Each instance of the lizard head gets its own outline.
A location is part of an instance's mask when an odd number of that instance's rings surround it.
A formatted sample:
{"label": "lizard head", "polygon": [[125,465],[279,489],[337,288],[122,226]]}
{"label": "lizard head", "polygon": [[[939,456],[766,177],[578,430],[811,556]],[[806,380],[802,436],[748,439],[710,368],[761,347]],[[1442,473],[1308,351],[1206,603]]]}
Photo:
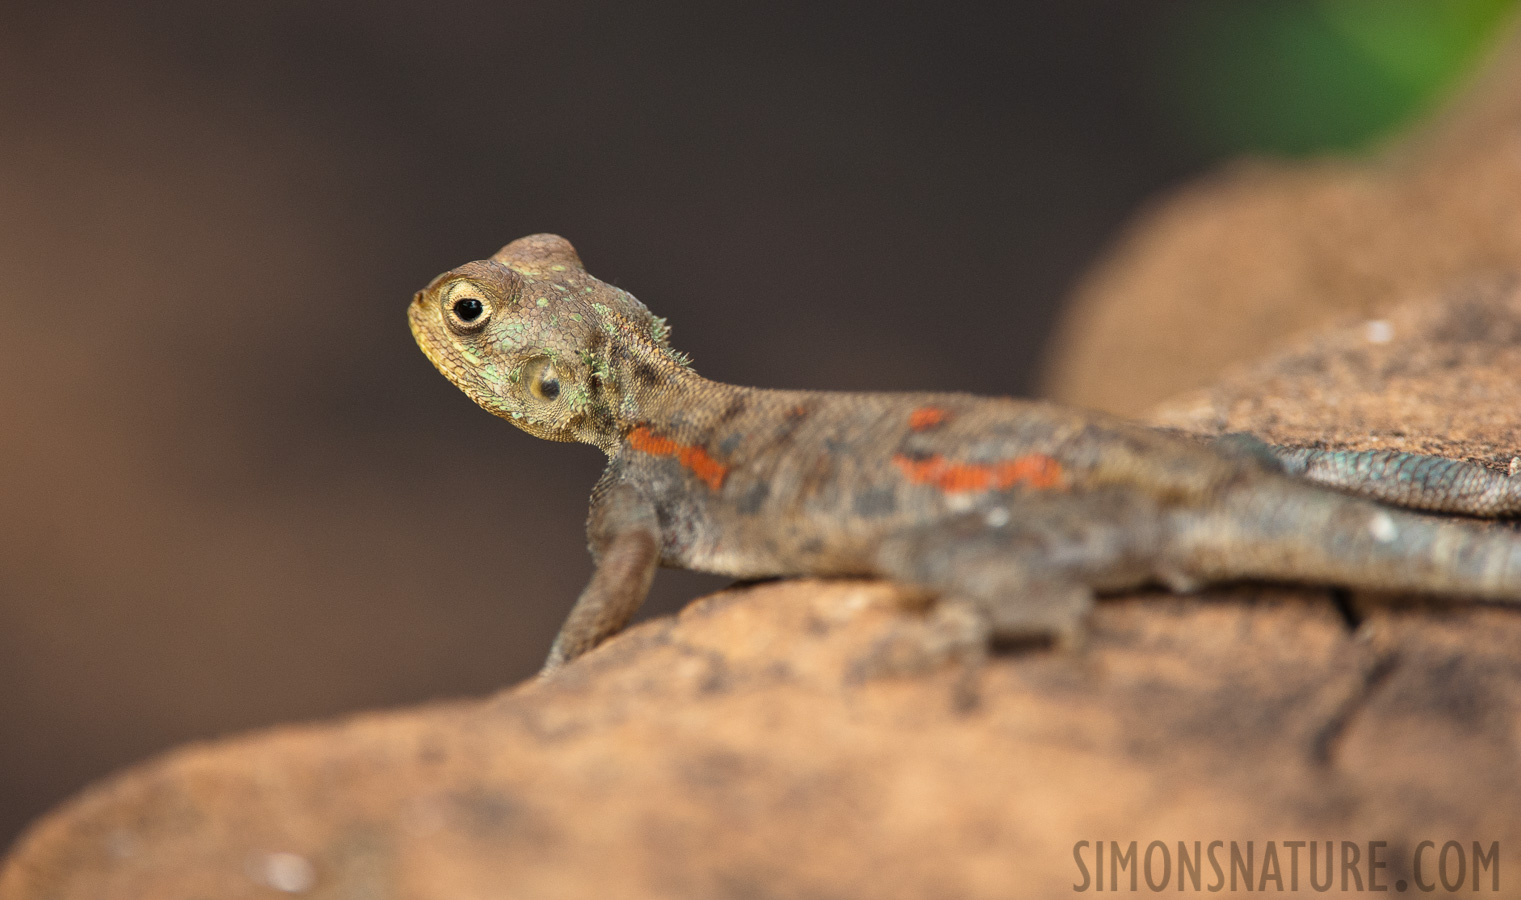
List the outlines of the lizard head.
{"label": "lizard head", "polygon": [[641,394],[685,373],[687,360],[668,347],[668,327],[630,294],[588,275],[571,244],[558,236],[540,233],[514,241],[487,260],[471,262],[442,274],[416,295],[409,308],[410,331],[431,362],[478,404],[532,434],[550,440],[587,442],[610,452],[636,422]]}

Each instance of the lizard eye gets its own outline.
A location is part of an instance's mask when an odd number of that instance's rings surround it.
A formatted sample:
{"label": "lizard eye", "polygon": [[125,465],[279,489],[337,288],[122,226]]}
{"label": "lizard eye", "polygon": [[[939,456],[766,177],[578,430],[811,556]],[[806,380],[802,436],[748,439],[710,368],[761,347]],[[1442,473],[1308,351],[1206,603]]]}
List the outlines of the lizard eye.
{"label": "lizard eye", "polygon": [[464,298],[455,301],[452,310],[458,318],[465,322],[472,322],[484,312],[484,307],[480,300],[473,298]]}
{"label": "lizard eye", "polygon": [[479,289],[467,282],[460,282],[451,289],[445,300],[446,318],[452,330],[461,333],[468,333],[480,330],[490,318],[491,308],[489,301]]}
{"label": "lizard eye", "polygon": [[560,396],[561,387],[557,372],[552,361],[547,357],[538,357],[528,362],[524,369],[524,376],[530,393],[535,399],[545,402],[553,402]]}

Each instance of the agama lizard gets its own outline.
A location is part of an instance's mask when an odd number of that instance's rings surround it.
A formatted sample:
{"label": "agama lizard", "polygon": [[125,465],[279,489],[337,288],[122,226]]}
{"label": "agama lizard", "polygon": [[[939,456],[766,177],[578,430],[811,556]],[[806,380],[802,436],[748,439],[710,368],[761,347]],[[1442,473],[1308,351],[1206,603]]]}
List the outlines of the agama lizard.
{"label": "agama lizard", "polygon": [[608,455],[608,466],[592,493],[587,535],[596,568],[554,643],[544,670],[560,667],[623,628],[646,596],[657,564],[744,578],[809,575],[885,577],[938,597],[924,634],[928,652],[996,638],[1077,637],[1096,593],[1159,584],[1183,591],[1205,583],[1248,579],[1319,583],[1357,589],[1456,595],[1521,604],[1521,538],[1508,531],[1390,508],[1495,516],[1521,513],[1521,481],[1470,462],[1386,451],[1329,451],[1277,448],[1244,436],[1210,443],[1108,417],[1038,402],[943,393],[856,393],[754,389],[705,380],[668,344],[669,328],[630,294],[590,276],[565,239],[541,233],[512,242],[490,258],[453,268],[416,294],[408,310],[412,333],[434,366],[482,406],[539,438],[592,444]]}

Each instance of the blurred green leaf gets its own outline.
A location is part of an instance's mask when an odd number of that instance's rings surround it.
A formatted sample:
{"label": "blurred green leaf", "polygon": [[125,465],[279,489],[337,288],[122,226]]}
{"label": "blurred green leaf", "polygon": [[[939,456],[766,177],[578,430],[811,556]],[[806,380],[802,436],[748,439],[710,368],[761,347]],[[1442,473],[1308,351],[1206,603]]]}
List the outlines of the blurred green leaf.
{"label": "blurred green leaf", "polygon": [[1207,151],[1225,154],[1248,152],[1299,154],[1362,148],[1430,109],[1480,60],[1493,41],[1514,24],[1518,0],[1235,0],[1188,4],[1164,46],[1165,89],[1187,128]]}

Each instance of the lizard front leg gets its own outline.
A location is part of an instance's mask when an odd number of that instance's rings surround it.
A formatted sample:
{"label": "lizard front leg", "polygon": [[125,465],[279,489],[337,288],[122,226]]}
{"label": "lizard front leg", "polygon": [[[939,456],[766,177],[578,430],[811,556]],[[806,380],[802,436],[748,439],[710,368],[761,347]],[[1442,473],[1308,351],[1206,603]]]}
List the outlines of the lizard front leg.
{"label": "lizard front leg", "polygon": [[655,507],[634,487],[625,484],[614,487],[594,503],[588,525],[589,544],[597,568],[581,593],[556,638],[540,675],[547,675],[622,630],[646,598],[659,560],[661,539]]}

